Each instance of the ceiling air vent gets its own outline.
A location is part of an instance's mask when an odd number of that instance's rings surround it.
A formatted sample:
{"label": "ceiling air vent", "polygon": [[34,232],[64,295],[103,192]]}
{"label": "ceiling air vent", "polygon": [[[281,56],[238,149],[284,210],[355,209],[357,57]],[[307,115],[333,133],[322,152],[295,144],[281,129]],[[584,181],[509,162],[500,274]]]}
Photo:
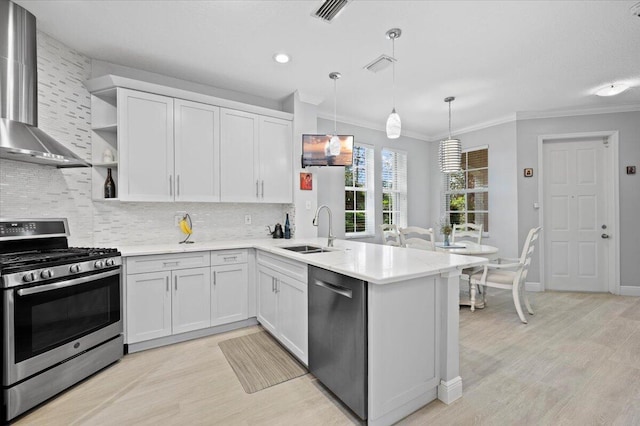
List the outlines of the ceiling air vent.
{"label": "ceiling air vent", "polygon": [[374,73],[376,73],[385,69],[391,65],[395,60],[393,57],[383,54],[368,64],[364,66],[364,68]]}
{"label": "ceiling air vent", "polygon": [[326,22],[331,22],[342,10],[351,0],[324,0],[318,9],[314,11],[312,15]]}

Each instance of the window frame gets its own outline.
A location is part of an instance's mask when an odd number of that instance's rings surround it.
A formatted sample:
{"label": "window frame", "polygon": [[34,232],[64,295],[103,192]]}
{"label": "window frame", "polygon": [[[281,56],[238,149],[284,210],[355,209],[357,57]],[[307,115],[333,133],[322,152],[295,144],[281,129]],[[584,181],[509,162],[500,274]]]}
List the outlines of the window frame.
{"label": "window frame", "polygon": [[[382,224],[385,224],[385,214],[388,213],[391,219],[388,224],[394,224],[399,227],[406,227],[408,222],[408,155],[407,151],[386,147],[381,148],[381,185],[382,197],[381,201],[382,219]],[[393,178],[392,189],[385,188],[384,181],[384,157],[385,151],[403,156],[404,166],[404,176],[399,178],[398,171],[393,168]],[[391,195],[393,207],[391,210],[385,210],[384,200],[386,193]]]}
{"label": "window frame", "polygon": [[[443,206],[444,208],[444,216],[449,223],[451,223],[451,214],[463,214],[464,218],[464,223],[468,223],[468,217],[469,213],[477,214],[475,213],[485,214],[487,225],[489,224],[490,214],[490,208],[469,210],[469,194],[475,194],[482,193],[486,198],[486,202],[488,206],[490,189],[489,178],[490,165],[489,158],[489,145],[472,147],[462,150],[463,154],[467,153],[467,163],[464,169],[456,173],[449,173],[443,174],[444,198]],[[465,189],[450,190],[451,176],[463,172],[466,176],[469,172],[485,170],[487,171],[487,185],[481,188],[467,188],[468,184],[468,175],[464,178]],[[486,167],[475,168],[471,169],[468,168],[468,152],[487,150],[487,163]],[[465,210],[451,210],[450,198],[454,195],[464,195]],[[483,237],[488,237],[490,230],[484,229],[488,227],[483,227]]]}
{"label": "window frame", "polygon": [[[353,168],[353,166],[345,166],[345,174],[344,178],[345,182],[344,189],[345,225],[344,229],[345,233],[345,238],[349,239],[356,238],[365,238],[375,236],[375,146],[369,144],[359,143],[353,145],[355,161],[355,152],[357,148],[365,148],[365,162],[364,166],[366,175],[366,187],[355,187],[355,181],[353,186],[346,186],[346,175],[348,168]],[[351,213],[355,214],[360,213],[365,213],[365,231],[360,231],[348,232],[346,216]],[[357,210],[357,192],[365,192],[365,210]],[[347,210],[346,201],[346,195],[347,191],[354,191],[353,210]]]}

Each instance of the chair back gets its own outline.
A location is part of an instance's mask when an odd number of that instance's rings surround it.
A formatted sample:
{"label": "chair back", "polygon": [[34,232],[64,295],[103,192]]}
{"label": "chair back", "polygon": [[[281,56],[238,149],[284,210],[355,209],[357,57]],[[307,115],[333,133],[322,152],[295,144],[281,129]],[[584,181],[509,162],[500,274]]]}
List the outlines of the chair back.
{"label": "chair back", "polygon": [[435,251],[435,236],[433,228],[424,228],[412,226],[413,227],[408,227],[399,229],[401,246],[409,248],[416,248],[426,250]]}
{"label": "chair back", "polygon": [[463,239],[471,241],[481,245],[483,228],[483,224],[477,225],[473,223],[466,223],[464,224],[454,224],[453,227],[451,239],[451,243],[454,243]]}
{"label": "chair back", "polygon": [[533,254],[535,250],[535,244],[538,239],[542,227],[537,227],[530,230],[524,244],[522,254],[521,252],[520,261],[521,267],[519,271],[520,274],[519,281],[523,282],[526,278]]}
{"label": "chair back", "polygon": [[399,234],[397,225],[393,224],[384,224],[379,226],[381,227],[383,238],[383,244],[387,245],[400,247],[401,245],[400,234]]}

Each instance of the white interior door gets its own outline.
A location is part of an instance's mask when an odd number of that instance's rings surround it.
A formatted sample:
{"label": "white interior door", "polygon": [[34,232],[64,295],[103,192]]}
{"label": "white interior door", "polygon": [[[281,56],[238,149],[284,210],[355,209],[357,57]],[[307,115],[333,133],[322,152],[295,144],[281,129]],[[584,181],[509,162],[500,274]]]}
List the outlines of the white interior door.
{"label": "white interior door", "polygon": [[545,287],[552,290],[600,292],[608,292],[607,249],[607,231],[608,223],[605,190],[605,150],[603,140],[571,140],[545,141],[543,145],[544,177],[544,231],[545,257]]}

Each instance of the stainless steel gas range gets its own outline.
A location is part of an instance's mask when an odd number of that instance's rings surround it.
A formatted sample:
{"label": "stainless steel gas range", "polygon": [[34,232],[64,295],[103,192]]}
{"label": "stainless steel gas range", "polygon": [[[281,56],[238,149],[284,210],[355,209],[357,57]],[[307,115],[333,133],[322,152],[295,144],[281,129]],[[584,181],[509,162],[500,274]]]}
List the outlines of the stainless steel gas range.
{"label": "stainless steel gas range", "polygon": [[1,420],[8,421],[83,379],[123,357],[121,268],[122,260],[117,249],[69,248],[67,240],[69,233],[66,219],[0,219],[0,288],[2,295],[0,316],[2,336],[2,377],[3,411]]}

